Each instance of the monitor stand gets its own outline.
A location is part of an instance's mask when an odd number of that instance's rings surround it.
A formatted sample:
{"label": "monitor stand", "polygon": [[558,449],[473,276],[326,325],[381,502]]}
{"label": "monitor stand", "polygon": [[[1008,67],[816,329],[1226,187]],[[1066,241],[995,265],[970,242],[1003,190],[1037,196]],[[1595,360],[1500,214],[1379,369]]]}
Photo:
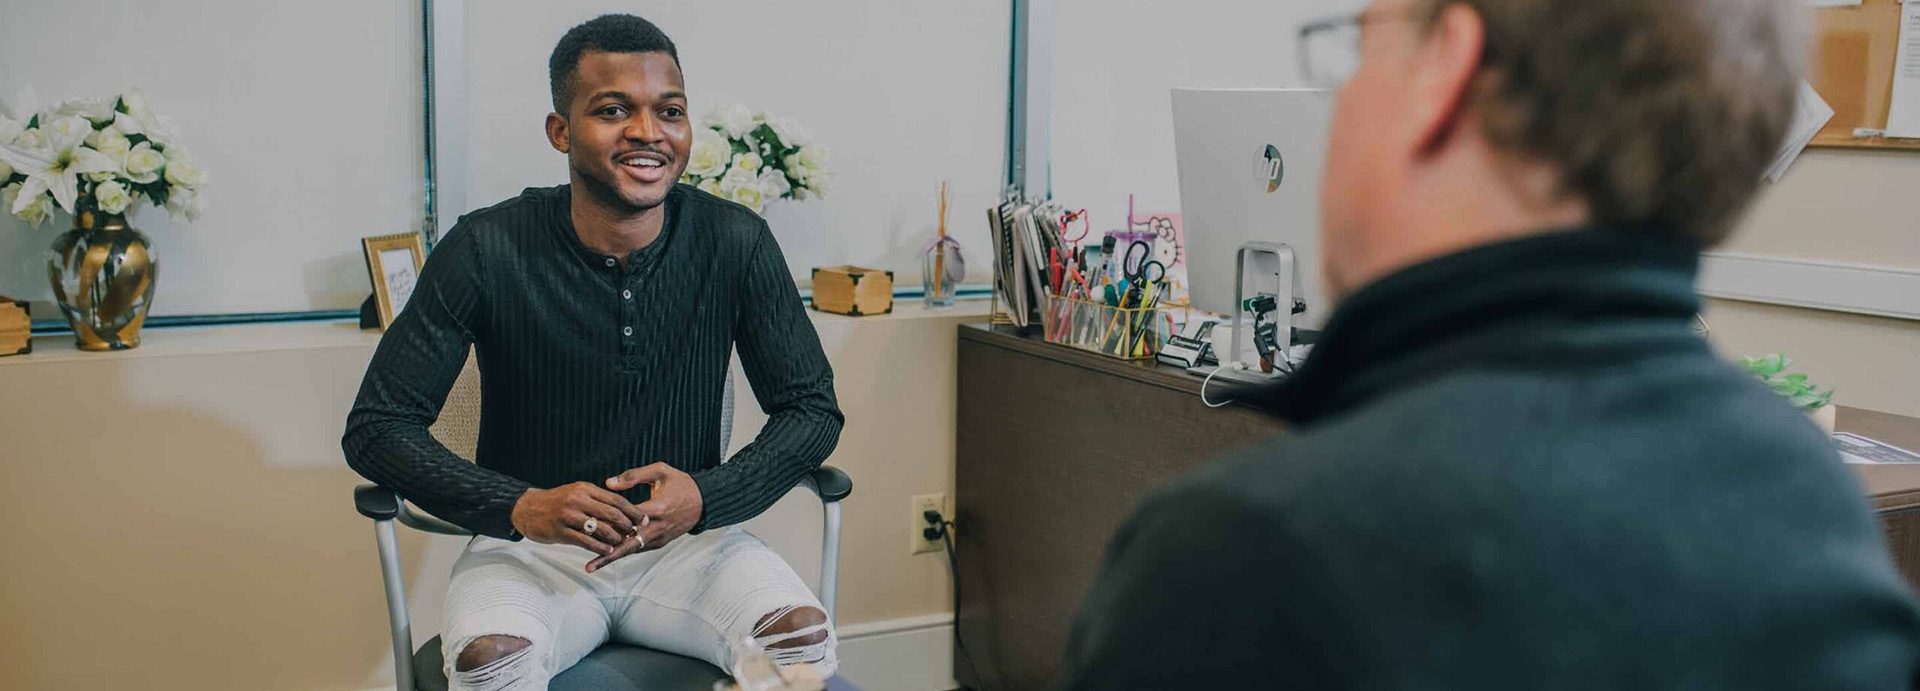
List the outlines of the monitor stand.
{"label": "monitor stand", "polygon": [[[1291,369],[1288,359],[1294,340],[1294,317],[1305,308],[1300,289],[1301,278],[1296,263],[1296,256],[1290,245],[1268,242],[1247,242],[1237,252],[1236,296],[1233,319],[1227,326],[1230,330],[1230,347],[1218,368],[1190,368],[1189,372],[1247,384],[1269,383],[1284,377]],[[1259,350],[1245,345],[1255,340],[1242,331],[1253,327],[1245,321],[1250,300],[1262,296],[1272,297],[1275,303],[1272,330],[1274,366],[1271,371],[1263,371]]]}

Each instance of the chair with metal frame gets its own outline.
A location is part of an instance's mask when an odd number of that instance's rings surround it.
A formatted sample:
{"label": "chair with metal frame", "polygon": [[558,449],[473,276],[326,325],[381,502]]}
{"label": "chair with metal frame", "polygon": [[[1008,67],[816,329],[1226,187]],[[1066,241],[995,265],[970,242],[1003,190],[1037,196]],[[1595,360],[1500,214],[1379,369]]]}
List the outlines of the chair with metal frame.
{"label": "chair with metal frame", "polygon": [[[357,512],[373,519],[390,619],[397,691],[444,691],[447,687],[439,635],[426,642],[417,652],[412,648],[412,636],[394,521],[423,532],[466,537],[472,532],[419,510],[393,490],[374,484],[363,484],[353,491]],[[727,678],[725,673],[704,661],[641,647],[608,642],[574,666],[556,675],[548,687],[554,691],[591,691],[632,688],[709,691],[715,681]],[[836,597],[840,527],[840,502],[852,492],[850,476],[831,466],[821,466],[801,482],[822,501],[824,522],[819,595],[829,621],[833,621]],[[478,377],[471,360],[451,392],[433,431],[455,453],[470,457],[477,437],[479,410]],[[721,442],[723,449],[730,441],[734,403],[734,383],[729,375],[723,397]]]}

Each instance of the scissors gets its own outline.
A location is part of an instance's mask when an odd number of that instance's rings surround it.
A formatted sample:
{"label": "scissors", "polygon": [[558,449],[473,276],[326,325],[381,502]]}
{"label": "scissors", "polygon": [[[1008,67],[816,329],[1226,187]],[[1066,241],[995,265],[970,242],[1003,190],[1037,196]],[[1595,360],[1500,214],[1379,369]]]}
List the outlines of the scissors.
{"label": "scissors", "polygon": [[1136,306],[1144,305],[1145,292],[1153,290],[1152,286],[1165,280],[1167,272],[1166,266],[1161,262],[1153,259],[1153,247],[1149,243],[1142,241],[1133,241],[1125,253],[1121,267],[1126,283],[1122,293],[1130,294]]}

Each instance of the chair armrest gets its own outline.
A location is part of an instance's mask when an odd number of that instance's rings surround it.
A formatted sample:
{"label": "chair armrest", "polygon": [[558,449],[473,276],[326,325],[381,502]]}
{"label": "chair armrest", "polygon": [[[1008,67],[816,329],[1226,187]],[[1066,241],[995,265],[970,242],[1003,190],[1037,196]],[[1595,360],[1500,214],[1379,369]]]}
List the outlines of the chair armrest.
{"label": "chair armrest", "polygon": [[397,493],[384,487],[373,484],[361,484],[354,489],[354,500],[357,512],[368,518],[376,520],[391,520],[397,517],[401,510],[401,501]]}
{"label": "chair armrest", "polygon": [[471,536],[472,532],[457,525],[435,517],[407,503],[393,490],[374,484],[364,484],[355,488],[354,493],[356,508],[362,515],[375,520],[397,520],[408,527],[425,532],[457,536]]}
{"label": "chair armrest", "polygon": [[849,496],[853,488],[853,484],[849,475],[836,467],[824,465],[810,473],[811,487],[824,503],[838,502]]}
{"label": "chair armrest", "polygon": [[403,502],[403,510],[398,518],[400,523],[416,530],[436,534],[456,536],[473,536],[473,532],[455,524],[433,516],[412,505]]}

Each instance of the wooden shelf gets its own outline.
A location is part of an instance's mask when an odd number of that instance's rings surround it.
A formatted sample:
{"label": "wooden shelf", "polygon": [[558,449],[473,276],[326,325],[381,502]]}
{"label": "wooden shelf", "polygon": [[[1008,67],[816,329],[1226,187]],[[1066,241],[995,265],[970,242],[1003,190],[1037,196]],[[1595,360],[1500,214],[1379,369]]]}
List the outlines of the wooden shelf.
{"label": "wooden shelf", "polygon": [[1898,139],[1881,137],[1867,138],[1857,138],[1850,135],[1828,134],[1816,135],[1809,145],[1809,148],[1830,149],[1920,151],[1920,139]]}

